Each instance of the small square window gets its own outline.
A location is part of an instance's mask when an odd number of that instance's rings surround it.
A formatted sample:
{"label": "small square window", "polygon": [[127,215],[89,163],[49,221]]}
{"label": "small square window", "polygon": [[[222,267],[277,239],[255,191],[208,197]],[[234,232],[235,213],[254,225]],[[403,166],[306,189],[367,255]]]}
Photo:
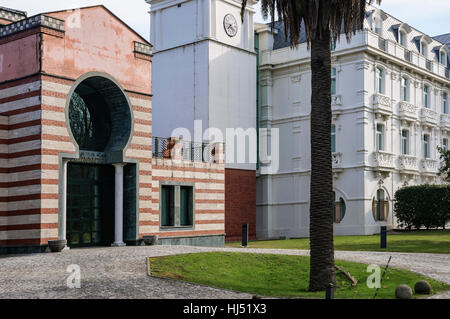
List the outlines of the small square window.
{"label": "small square window", "polygon": [[194,186],[174,185],[162,185],[161,188],[160,204],[161,214],[160,220],[161,227],[171,228],[184,227],[193,227],[194,205]]}

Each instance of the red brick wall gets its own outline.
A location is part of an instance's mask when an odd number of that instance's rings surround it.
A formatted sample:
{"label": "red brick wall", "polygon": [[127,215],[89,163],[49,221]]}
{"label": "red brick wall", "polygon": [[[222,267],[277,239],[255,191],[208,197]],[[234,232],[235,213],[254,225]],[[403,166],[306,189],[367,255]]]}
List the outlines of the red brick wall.
{"label": "red brick wall", "polygon": [[249,224],[249,239],[256,239],[256,172],[254,171],[231,169],[225,169],[225,221],[226,241],[238,241],[242,240],[242,224]]}

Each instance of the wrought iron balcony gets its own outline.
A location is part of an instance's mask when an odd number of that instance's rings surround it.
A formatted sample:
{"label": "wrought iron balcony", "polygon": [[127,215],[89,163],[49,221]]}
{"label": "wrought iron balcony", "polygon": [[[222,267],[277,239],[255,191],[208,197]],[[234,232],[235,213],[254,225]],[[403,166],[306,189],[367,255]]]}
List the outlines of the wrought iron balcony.
{"label": "wrought iron balcony", "polygon": [[215,161],[215,155],[219,153],[215,146],[206,143],[186,141],[178,139],[170,138],[152,137],[152,154],[154,158],[176,159],[195,162],[206,162],[210,163]]}

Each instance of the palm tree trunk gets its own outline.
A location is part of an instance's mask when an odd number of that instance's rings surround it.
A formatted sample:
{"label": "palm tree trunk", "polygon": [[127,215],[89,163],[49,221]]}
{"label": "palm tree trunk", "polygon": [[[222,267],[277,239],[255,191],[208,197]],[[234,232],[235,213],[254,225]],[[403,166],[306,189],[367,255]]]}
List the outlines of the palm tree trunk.
{"label": "palm tree trunk", "polygon": [[315,38],[311,42],[312,95],[311,100],[311,172],[310,195],[310,251],[311,255],[310,266],[310,291],[323,291],[330,283],[335,284],[334,258],[333,229],[332,204],[333,188],[331,142],[331,69],[330,30],[324,29],[320,37],[318,31]]}

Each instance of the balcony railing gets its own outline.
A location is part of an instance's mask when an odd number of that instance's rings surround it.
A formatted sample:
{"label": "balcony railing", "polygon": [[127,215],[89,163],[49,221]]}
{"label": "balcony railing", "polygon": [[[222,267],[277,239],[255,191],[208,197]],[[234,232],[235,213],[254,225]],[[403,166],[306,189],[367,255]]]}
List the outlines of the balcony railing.
{"label": "balcony railing", "polygon": [[440,125],[442,127],[448,129],[450,129],[450,115],[448,114],[441,114]]}
{"label": "balcony railing", "polygon": [[428,173],[435,174],[437,173],[439,168],[438,165],[438,161],[431,159],[424,159],[421,161],[422,171],[424,173]]}
{"label": "balcony railing", "polygon": [[418,107],[410,103],[405,101],[401,101],[399,104],[399,113],[400,117],[402,120],[406,120],[413,121],[417,119],[417,113]]}
{"label": "balcony railing", "polygon": [[428,108],[422,108],[421,111],[421,120],[422,124],[427,125],[437,125],[438,118],[438,114],[434,111]]}
{"label": "balcony railing", "polygon": [[378,47],[380,50],[387,51],[386,40],[380,37],[378,40]]}
{"label": "balcony railing", "polygon": [[412,62],[412,52],[408,50],[405,50],[404,53],[404,59],[409,62]]}
{"label": "balcony railing", "polygon": [[375,166],[379,169],[393,169],[394,167],[394,156],[393,154],[381,151],[377,151],[373,153]]}
{"label": "balcony railing", "polygon": [[207,143],[185,141],[178,139],[169,138],[153,137],[152,142],[152,154],[154,158],[174,159],[178,159],[186,161],[199,162],[215,162],[216,153],[216,147]]}
{"label": "balcony railing", "polygon": [[426,62],[426,69],[430,71],[433,71],[433,63],[432,61],[427,59]]}
{"label": "balcony railing", "polygon": [[408,155],[400,155],[399,159],[400,169],[406,171],[417,171],[418,169],[418,162],[417,157]]}
{"label": "balcony railing", "polygon": [[391,99],[387,96],[380,94],[374,94],[373,97],[373,101],[374,111],[383,115],[388,115],[392,114],[392,103]]}

